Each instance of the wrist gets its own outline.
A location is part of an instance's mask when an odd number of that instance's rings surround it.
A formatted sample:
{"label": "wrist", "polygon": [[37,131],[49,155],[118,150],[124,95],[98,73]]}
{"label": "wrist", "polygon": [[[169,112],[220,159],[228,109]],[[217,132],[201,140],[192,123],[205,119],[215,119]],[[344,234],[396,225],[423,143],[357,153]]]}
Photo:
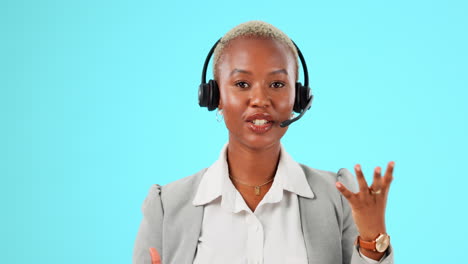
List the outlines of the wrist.
{"label": "wrist", "polygon": [[365,233],[359,235],[362,240],[367,241],[371,241],[375,239],[379,234],[387,234],[386,231],[379,231],[381,232]]}
{"label": "wrist", "polygon": [[355,245],[358,245],[361,251],[362,249],[363,253],[363,254],[374,259],[378,257],[382,257],[383,253],[386,252],[389,246],[390,242],[390,237],[388,234],[384,233],[379,233],[376,237],[371,240],[365,240],[360,236],[356,237]]}
{"label": "wrist", "polygon": [[360,232],[359,235],[360,236],[362,240],[368,241],[373,240],[380,234],[387,234],[386,229],[385,227],[380,227],[382,228],[377,228],[372,230],[368,230]]}

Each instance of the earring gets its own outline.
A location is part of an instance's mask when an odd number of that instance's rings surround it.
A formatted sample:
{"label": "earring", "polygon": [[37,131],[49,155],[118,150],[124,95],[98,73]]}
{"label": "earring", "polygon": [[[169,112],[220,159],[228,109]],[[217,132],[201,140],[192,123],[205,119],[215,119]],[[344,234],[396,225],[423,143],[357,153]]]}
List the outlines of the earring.
{"label": "earring", "polygon": [[216,112],[216,118],[217,122],[221,122],[224,118],[223,117],[223,109],[218,109]]}
{"label": "earring", "polygon": [[290,116],[291,119],[294,118],[295,115],[293,111]]}

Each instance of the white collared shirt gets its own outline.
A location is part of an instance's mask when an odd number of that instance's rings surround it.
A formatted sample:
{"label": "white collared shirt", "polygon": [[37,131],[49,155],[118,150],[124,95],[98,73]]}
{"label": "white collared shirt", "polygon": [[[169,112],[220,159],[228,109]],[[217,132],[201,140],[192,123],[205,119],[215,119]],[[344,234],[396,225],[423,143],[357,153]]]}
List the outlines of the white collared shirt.
{"label": "white collared shirt", "polygon": [[[253,213],[229,178],[229,172],[226,158],[227,142],[222,149],[219,158],[204,174],[193,201],[194,206],[204,205],[204,212],[201,233],[198,242],[197,251],[193,264],[219,263],[272,264],[278,263],[307,264],[307,254],[302,231],[298,200],[298,196],[313,198],[314,194],[300,165],[292,159],[281,144],[280,158],[273,183]],[[370,264],[379,262],[364,257]]]}

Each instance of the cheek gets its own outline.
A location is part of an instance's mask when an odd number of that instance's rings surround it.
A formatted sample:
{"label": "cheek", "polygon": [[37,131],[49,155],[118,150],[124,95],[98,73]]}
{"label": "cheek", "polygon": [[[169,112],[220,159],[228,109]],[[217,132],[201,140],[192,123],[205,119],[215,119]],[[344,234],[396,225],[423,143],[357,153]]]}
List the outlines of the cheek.
{"label": "cheek", "polygon": [[235,94],[229,91],[222,91],[220,96],[223,103],[223,107],[225,108],[227,107],[229,108],[234,107],[238,107],[246,104],[245,103],[246,98],[238,94]]}
{"label": "cheek", "polygon": [[283,110],[284,109],[292,109],[294,104],[294,94],[290,94],[287,96],[288,100],[284,100],[284,97],[280,102],[277,107]]}
{"label": "cheek", "polygon": [[292,112],[294,104],[295,98],[295,90],[294,88],[290,88],[290,90],[280,95],[278,99],[276,101],[276,107],[278,111],[283,112]]}
{"label": "cheek", "polygon": [[224,119],[226,123],[227,126],[229,122],[238,119],[242,117],[242,114],[245,109],[246,102],[244,97],[237,95],[235,95],[227,91],[222,90],[220,95],[222,104],[223,110]]}

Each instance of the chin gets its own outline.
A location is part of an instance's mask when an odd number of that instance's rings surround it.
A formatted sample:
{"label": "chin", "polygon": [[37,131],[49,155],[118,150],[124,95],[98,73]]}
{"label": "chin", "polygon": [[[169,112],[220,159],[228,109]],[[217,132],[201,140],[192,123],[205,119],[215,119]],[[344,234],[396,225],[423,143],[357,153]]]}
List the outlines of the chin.
{"label": "chin", "polygon": [[[280,135],[271,133],[273,134],[267,135],[269,134],[258,135],[254,134],[246,135],[245,134],[241,141],[243,145],[247,146],[252,149],[257,150],[259,150],[271,147],[277,144],[279,144],[281,139],[284,134]],[[272,132],[274,131],[269,131]]]}

